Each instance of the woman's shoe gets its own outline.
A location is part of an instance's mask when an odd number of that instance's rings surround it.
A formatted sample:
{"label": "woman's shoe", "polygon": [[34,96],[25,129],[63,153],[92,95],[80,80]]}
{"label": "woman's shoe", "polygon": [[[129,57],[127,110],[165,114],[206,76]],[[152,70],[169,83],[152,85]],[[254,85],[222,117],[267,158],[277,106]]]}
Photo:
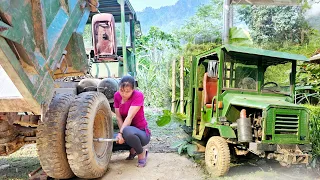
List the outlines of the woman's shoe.
{"label": "woman's shoe", "polygon": [[128,157],[127,156],[126,160],[133,160],[137,154],[136,153],[132,154],[130,153]]}
{"label": "woman's shoe", "polygon": [[146,150],[145,158],[144,159],[138,160],[137,168],[138,167],[145,167],[147,162],[147,160],[148,150]]}

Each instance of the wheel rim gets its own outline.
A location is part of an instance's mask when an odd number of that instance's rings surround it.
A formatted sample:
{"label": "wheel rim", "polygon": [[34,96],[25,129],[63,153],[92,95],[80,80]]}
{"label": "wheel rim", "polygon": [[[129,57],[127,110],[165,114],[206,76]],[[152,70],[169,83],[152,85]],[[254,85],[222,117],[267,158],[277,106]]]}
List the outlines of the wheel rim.
{"label": "wheel rim", "polygon": [[[96,114],[95,118],[94,119],[93,133],[93,137],[94,139],[99,138],[108,138],[108,136],[106,120],[107,115],[105,113],[102,109],[99,109]],[[95,152],[98,158],[102,158],[106,153],[108,148],[107,148],[109,144],[108,142],[98,142],[94,141],[93,143]]]}

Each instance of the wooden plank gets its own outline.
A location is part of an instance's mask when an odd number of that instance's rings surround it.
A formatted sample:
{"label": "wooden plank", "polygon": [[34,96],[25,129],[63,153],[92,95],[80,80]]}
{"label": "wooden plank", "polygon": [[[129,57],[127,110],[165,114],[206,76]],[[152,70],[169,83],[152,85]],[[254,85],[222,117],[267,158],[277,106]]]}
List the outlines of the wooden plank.
{"label": "wooden plank", "polygon": [[171,112],[173,113],[175,112],[175,108],[176,96],[175,97],[176,91],[176,79],[175,75],[176,69],[176,60],[174,59],[172,63],[172,101]]}
{"label": "wooden plank", "polygon": [[181,57],[180,62],[180,113],[182,113],[183,115],[184,111],[184,57]]}

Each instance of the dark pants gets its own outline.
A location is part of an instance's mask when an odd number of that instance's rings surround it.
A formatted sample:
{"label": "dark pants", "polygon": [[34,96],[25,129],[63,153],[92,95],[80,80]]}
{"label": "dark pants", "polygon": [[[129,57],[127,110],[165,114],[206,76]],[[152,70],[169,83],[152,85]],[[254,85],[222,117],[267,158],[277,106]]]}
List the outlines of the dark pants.
{"label": "dark pants", "polygon": [[143,151],[143,146],[147,145],[148,144],[150,140],[150,136],[146,134],[146,132],[137,128],[133,126],[128,126],[123,129],[123,137],[126,143],[127,144],[135,150],[137,154],[141,154]]}

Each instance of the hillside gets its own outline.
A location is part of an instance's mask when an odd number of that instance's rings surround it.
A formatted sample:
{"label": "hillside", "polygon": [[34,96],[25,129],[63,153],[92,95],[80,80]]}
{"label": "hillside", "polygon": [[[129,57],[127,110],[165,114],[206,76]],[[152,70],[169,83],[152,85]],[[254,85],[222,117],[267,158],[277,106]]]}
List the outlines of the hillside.
{"label": "hillside", "polygon": [[[137,12],[137,16],[141,23],[143,33],[146,34],[151,26],[155,26],[166,32],[171,32],[173,29],[181,27],[185,21],[195,14],[199,6],[207,4],[211,1],[209,0],[179,0],[175,5],[162,7],[158,9],[154,9],[150,7],[146,8],[141,12]],[[309,21],[310,25],[319,30],[320,30],[320,19],[319,21],[320,9],[319,11],[320,4],[314,4],[310,10],[306,13],[306,17]]]}
{"label": "hillside", "polygon": [[194,15],[200,5],[206,4],[211,1],[209,0],[179,0],[175,5],[162,7],[158,9],[154,9],[150,7],[149,7],[145,9],[141,12],[137,12],[138,19],[140,20],[142,28],[143,34],[147,33],[151,26],[156,26],[160,28],[162,30],[166,32],[169,32],[176,28],[180,27],[188,18]]}

